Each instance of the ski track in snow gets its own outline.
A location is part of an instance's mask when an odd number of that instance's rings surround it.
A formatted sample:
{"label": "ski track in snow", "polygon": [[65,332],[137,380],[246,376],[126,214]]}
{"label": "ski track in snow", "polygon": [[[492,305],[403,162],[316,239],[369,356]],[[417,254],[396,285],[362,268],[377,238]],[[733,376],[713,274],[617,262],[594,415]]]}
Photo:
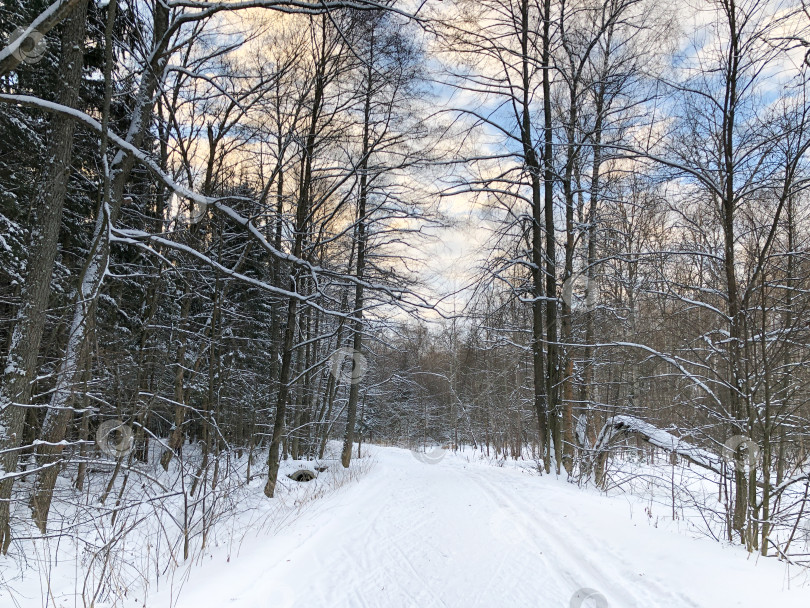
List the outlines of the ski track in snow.
{"label": "ski track in snow", "polygon": [[[785,566],[774,560],[747,560],[744,550],[650,526],[638,502],[631,519],[627,500],[606,498],[554,478],[507,467],[498,468],[451,455],[435,465],[421,463],[406,450],[372,447],[378,461],[367,476],[310,506],[300,518],[276,536],[248,535],[239,552],[226,561],[217,551],[202,565],[193,569],[177,600],[176,608],[305,608],[334,607],[365,608],[489,608],[505,606],[555,608],[586,608],[600,606],[598,602],[571,603],[576,590],[590,587],[603,595],[610,608],[726,608],[751,606],[806,607],[810,604],[810,587],[786,590]],[[146,606],[170,606],[167,588],[149,596]]]}

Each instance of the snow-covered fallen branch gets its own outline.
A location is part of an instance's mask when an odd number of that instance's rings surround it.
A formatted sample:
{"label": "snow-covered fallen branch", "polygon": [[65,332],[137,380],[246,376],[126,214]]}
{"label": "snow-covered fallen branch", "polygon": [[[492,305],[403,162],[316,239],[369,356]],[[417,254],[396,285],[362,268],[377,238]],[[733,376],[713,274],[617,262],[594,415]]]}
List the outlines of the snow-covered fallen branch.
{"label": "snow-covered fallen branch", "polygon": [[614,439],[623,435],[634,434],[640,437],[648,443],[665,451],[676,454],[696,464],[719,474],[722,470],[722,458],[716,454],[692,444],[674,435],[636,417],[625,415],[616,415],[609,419],[602,428],[597,438],[593,451],[594,458],[598,457],[606,451]]}

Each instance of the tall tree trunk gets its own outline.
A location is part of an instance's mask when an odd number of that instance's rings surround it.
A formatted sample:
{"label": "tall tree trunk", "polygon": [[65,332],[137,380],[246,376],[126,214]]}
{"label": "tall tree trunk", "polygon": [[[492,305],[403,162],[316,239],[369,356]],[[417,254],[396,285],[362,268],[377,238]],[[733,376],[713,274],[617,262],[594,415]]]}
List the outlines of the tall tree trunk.
{"label": "tall tree trunk", "polygon": [[587,220],[587,250],[585,296],[586,305],[585,316],[585,340],[583,352],[583,380],[580,392],[581,414],[585,416],[585,426],[584,431],[587,439],[592,443],[595,439],[595,422],[592,418],[594,413],[593,403],[594,399],[593,390],[595,361],[594,356],[595,327],[594,316],[594,306],[596,286],[597,236],[597,211],[600,195],[602,152],[602,132],[604,101],[604,85],[601,85],[596,100],[596,120],[593,137],[593,156]]}
{"label": "tall tree trunk", "polygon": [[[134,155],[118,150],[106,175],[89,254],[79,278],[79,285],[65,353],[56,374],[56,380],[41,435],[48,443],[39,447],[38,454],[41,465],[49,465],[59,458],[62,447],[60,443],[64,438],[73,413],[71,406],[73,391],[95,315],[98,298],[108,266],[110,249],[110,230],[118,218],[125,186],[136,161]],[[152,63],[144,72],[126,138],[128,142],[137,148],[141,147],[148,131],[154,105],[155,94],[167,59],[161,53],[168,41],[163,39],[168,29],[169,9],[160,3],[155,3],[154,10]],[[45,530],[58,468],[54,466],[45,466],[38,474],[32,508],[35,521],[41,530]],[[109,120],[109,107],[111,91],[112,37],[111,22],[109,18],[106,43],[107,61],[105,68],[105,97],[104,125],[106,130]],[[109,10],[113,11],[116,3],[111,1]],[[106,138],[102,132],[104,150]]]}
{"label": "tall tree trunk", "polygon": [[565,246],[565,260],[563,282],[563,296],[561,304],[561,328],[562,338],[565,345],[561,350],[564,372],[562,380],[563,414],[563,435],[562,464],[568,474],[572,472],[574,452],[573,392],[574,376],[573,350],[571,344],[573,340],[572,319],[572,301],[574,290],[573,262],[575,247],[575,236],[574,213],[575,201],[573,184],[575,164],[577,160],[576,132],[578,95],[577,88],[578,76],[572,74],[569,89],[568,123],[566,127],[566,136],[567,142],[565,171],[563,181],[563,185],[566,215],[565,220],[566,235]]}
{"label": "tall tree trunk", "polygon": [[[372,27],[370,34],[370,51],[368,59],[364,108],[364,119],[362,151],[362,158],[359,169],[360,177],[360,186],[358,206],[357,235],[357,258],[354,312],[352,324],[354,358],[362,355],[364,289],[363,284],[366,256],[366,233],[367,227],[366,210],[368,191],[368,157],[370,153],[370,115],[373,92],[374,40],[374,31]],[[347,422],[343,445],[341,461],[344,468],[348,468],[350,464],[356,424],[360,379],[353,364],[347,411]]]}
{"label": "tall tree trunk", "polygon": [[[279,450],[282,439],[289,390],[290,375],[296,328],[297,310],[300,300],[296,297],[289,297],[287,309],[287,318],[282,349],[282,358],[279,376],[279,385],[276,402],[276,410],[268,456],[268,477],[264,490],[266,497],[273,497],[278,476],[279,462]],[[311,194],[312,166],[319,121],[325,86],[325,67],[326,57],[321,57],[317,69],[310,123],[304,149],[304,157],[302,161],[302,174],[297,203],[293,255],[298,258],[303,250],[303,244],[309,218],[309,205]],[[290,292],[297,292],[302,273],[300,267],[296,267],[290,274]],[[325,39],[325,22],[322,22],[323,34]]]}
{"label": "tall tree trunk", "polygon": [[[0,477],[16,472],[26,412],[31,396],[31,383],[35,375],[38,354],[45,323],[45,318],[63,208],[71,168],[74,125],[75,121],[62,114],[53,114],[48,133],[49,157],[43,172],[43,181],[33,205],[30,254],[25,282],[21,294],[21,303],[12,333],[0,390]],[[77,107],[80,88],[88,1],[81,0],[65,20],[61,40],[61,49],[56,102],[69,107]],[[0,483],[0,550],[6,554],[11,539],[10,522],[10,504],[13,486],[13,477],[6,477]]]}
{"label": "tall tree trunk", "polygon": [[[721,214],[724,237],[724,266],[726,282],[729,329],[728,347],[731,389],[729,395],[731,410],[735,418],[733,429],[735,433],[743,434],[748,432],[747,417],[744,396],[742,360],[743,323],[735,265],[735,208],[736,204],[735,177],[736,166],[734,157],[736,108],[738,101],[736,86],[741,58],[739,50],[739,34],[736,21],[736,4],[731,0],[726,8],[730,35],[726,69],[726,85],[723,112],[722,137],[722,150],[723,194],[721,202]],[[735,459],[735,504],[732,527],[740,534],[741,540],[745,542],[744,530],[747,522],[749,501],[748,492],[748,480],[744,456],[739,449]]]}
{"label": "tall tree trunk", "polygon": [[544,333],[544,323],[543,318],[545,289],[543,267],[543,220],[541,190],[540,184],[541,172],[540,164],[532,137],[530,93],[531,88],[530,79],[529,16],[529,2],[525,0],[521,3],[521,54],[522,62],[521,105],[520,128],[524,159],[529,174],[532,196],[532,279],[533,283],[532,308],[533,403],[538,425],[539,450],[545,463],[546,471],[550,471],[550,460],[545,453],[549,443],[548,430],[547,384],[545,380]]}
{"label": "tall tree trunk", "polygon": [[[542,77],[544,129],[543,173],[544,189],[544,211],[546,246],[545,252],[546,306],[547,372],[546,381],[547,407],[550,436],[553,443],[556,472],[560,473],[561,448],[559,398],[560,382],[560,365],[557,320],[557,306],[556,249],[553,202],[553,133],[551,87],[551,0],[544,0],[543,16],[542,57],[541,61]],[[548,446],[547,450],[550,460],[552,455]],[[550,461],[546,466],[550,468]]]}

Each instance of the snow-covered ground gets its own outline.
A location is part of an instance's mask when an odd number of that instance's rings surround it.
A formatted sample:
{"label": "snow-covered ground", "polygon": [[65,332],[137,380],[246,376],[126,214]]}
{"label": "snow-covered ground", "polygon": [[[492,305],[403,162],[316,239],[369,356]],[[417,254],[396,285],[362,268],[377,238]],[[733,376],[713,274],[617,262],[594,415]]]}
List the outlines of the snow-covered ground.
{"label": "snow-covered ground", "polygon": [[[601,496],[550,476],[540,476],[528,467],[494,466],[462,454],[447,453],[444,458],[417,458],[407,450],[371,447],[375,466],[358,480],[308,505],[302,515],[271,536],[261,531],[246,536],[239,547],[214,547],[200,565],[188,570],[183,587],[165,585],[148,596],[147,606],[188,608],[449,607],[498,607],[503,606],[647,608],[807,607],[810,603],[810,581],[804,569],[789,569],[777,560],[751,557],[742,549],[656,526],[646,512],[643,498]],[[144,605],[133,597],[131,606]]]}
{"label": "snow-covered ground", "polygon": [[[60,498],[53,511],[45,539],[35,529],[24,500],[14,501],[15,538],[7,556],[0,555],[0,608],[126,608],[130,606],[170,606],[186,580],[206,560],[215,559],[227,562],[246,538],[258,538],[271,545],[275,533],[286,528],[311,506],[359,479],[375,464],[372,458],[354,459],[348,471],[338,463],[341,442],[330,442],[325,459],[315,462],[283,460],[274,499],[269,500],[262,494],[266,478],[262,474],[267,452],[254,454],[252,469],[248,469],[248,455],[225,454],[220,460],[217,486],[212,488],[213,461],[209,461],[207,480],[194,492],[190,490],[187,472],[197,470],[202,455],[193,446],[185,446],[185,486],[181,477],[183,469],[175,458],[166,472],[158,465],[159,454],[153,454],[148,463],[130,462],[127,471],[134,482],[127,484],[123,497],[103,504],[100,498],[115,462],[96,462],[81,492],[75,489],[68,474],[60,477],[57,488]],[[317,467],[324,470],[311,483],[296,483],[286,476],[298,469]],[[29,478],[17,484],[22,494],[31,491]],[[120,498],[122,474],[112,495]],[[188,537],[188,556],[183,548]],[[154,593],[162,594],[153,602]]]}

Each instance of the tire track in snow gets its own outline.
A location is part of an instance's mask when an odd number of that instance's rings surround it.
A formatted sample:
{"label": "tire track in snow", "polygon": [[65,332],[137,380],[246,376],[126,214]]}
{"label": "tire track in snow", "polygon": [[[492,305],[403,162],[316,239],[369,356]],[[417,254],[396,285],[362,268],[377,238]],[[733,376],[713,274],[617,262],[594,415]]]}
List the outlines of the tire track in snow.
{"label": "tire track in snow", "polygon": [[514,514],[513,525],[520,530],[523,542],[530,545],[542,556],[550,571],[549,576],[554,580],[564,582],[558,587],[557,596],[567,594],[569,598],[581,587],[592,587],[608,596],[614,604],[624,607],[648,606],[647,602],[641,605],[639,598],[622,585],[617,585],[612,578],[583,558],[584,553],[573,547],[570,538],[565,538],[551,532],[559,523],[551,519],[548,512],[538,513],[536,504],[518,500],[505,491],[494,489],[491,478],[483,476],[476,471],[470,471],[468,476],[478,484],[482,492],[498,510],[506,510]]}
{"label": "tire track in snow", "polygon": [[[627,607],[674,606],[681,608],[701,608],[698,604],[680,592],[673,592],[656,582],[619,572],[613,564],[622,564],[623,557],[615,553],[609,545],[589,535],[581,528],[573,530],[576,522],[551,508],[555,503],[553,495],[547,501],[531,501],[523,497],[517,488],[509,487],[509,474],[498,477],[471,470],[469,475],[499,508],[506,508],[518,514],[517,524],[525,530],[524,538],[545,555],[549,551],[558,574],[570,585],[572,595],[578,588],[589,587],[604,594],[613,606]],[[595,554],[610,556],[600,565],[595,563],[587,556]],[[569,534],[563,535],[560,530],[569,530]]]}

